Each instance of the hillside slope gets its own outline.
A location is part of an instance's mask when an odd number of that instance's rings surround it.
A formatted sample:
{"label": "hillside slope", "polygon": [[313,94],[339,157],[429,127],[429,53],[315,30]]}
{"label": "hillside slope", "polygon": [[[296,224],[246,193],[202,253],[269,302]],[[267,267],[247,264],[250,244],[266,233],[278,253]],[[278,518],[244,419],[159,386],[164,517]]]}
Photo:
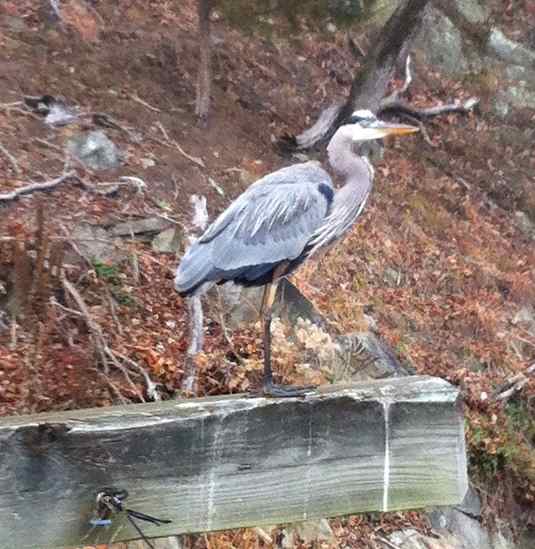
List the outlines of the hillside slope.
{"label": "hillside slope", "polygon": [[[62,3],[62,22],[53,17],[48,3],[7,1],[0,8],[0,193],[11,192],[33,181],[51,180],[64,172],[64,144],[84,130],[102,129],[123,153],[120,166],[100,172],[73,165],[76,177],[47,192],[0,202],[0,408],[1,415],[142,401],[146,397],[144,380],[135,369],[124,375],[129,359],[145,369],[168,397],[180,388],[188,339],[186,307],[171,285],[177,257],[154,251],[149,242],[78,229],[90,223],[106,230],[124,221],[146,218],[171,219],[170,226],[189,227],[191,215],[190,194],[204,194],[212,217],[258,176],[297,160],[279,157],[272,145],[272,136],[306,127],[323,106],[346,94],[357,64],[347,49],[344,32],[317,34],[304,30],[296,39],[274,30],[270,37],[241,34],[216,20],[213,112],[207,129],[197,127],[192,111],[196,65],[195,12],[193,0],[181,2],[128,0],[92,4],[74,0]],[[534,113],[517,113],[505,121],[492,118],[483,104],[481,114],[464,117],[450,115],[427,125],[432,144],[420,138],[390,141],[377,168],[375,191],[359,226],[318,264],[306,264],[293,279],[305,295],[344,333],[362,329],[365,311],[374,317],[379,332],[401,359],[419,373],[440,376],[461,387],[465,398],[472,478],[486,503],[487,520],[515,515],[520,523],[535,525],[534,378],[529,376],[520,393],[505,401],[491,398],[496,389],[535,362],[535,231],[530,220],[535,211],[535,157],[532,150]],[[218,304],[209,302],[205,354],[199,359],[201,394],[240,392],[260,383],[261,353],[258,325],[236,330],[230,343],[221,326]],[[418,67],[411,101],[421,106],[481,92],[481,82],[457,82],[441,78],[428,67]],[[369,539],[376,527],[388,531],[409,523],[425,529],[425,520],[415,512],[402,517],[339,520],[332,523],[340,543]],[[23,96],[56,96],[92,115],[60,128],[47,127],[42,116],[24,109]],[[301,382],[306,372],[281,339],[275,349],[276,368],[288,381]],[[53,253],[88,308],[85,316],[76,311],[76,299],[49,270],[48,252]],[[108,260],[88,261],[87,240],[110,246]],[[259,542],[249,530],[223,538],[237,547]],[[105,186],[125,176],[141,178],[146,186],[138,192],[135,185]],[[112,349],[123,370],[101,354],[103,341]],[[365,29],[354,29],[368,47]],[[328,381],[321,373],[315,373],[314,382]],[[16,324],[8,322],[14,311],[19,318]]]}

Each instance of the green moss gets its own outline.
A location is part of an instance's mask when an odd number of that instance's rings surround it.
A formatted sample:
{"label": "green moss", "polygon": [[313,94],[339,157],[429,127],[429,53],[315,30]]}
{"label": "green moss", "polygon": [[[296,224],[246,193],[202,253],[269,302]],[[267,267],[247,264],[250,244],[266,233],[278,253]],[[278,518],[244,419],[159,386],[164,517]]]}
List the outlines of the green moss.
{"label": "green moss", "polygon": [[93,263],[93,267],[98,278],[108,282],[117,283],[119,280],[119,269],[116,265],[95,260]]}

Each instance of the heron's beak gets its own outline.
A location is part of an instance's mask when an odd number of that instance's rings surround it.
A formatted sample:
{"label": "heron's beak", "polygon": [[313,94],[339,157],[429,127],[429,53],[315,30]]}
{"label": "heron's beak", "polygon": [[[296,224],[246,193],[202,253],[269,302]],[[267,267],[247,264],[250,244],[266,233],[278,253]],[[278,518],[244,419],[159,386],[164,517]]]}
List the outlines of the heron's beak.
{"label": "heron's beak", "polygon": [[403,124],[392,124],[381,122],[381,124],[378,128],[379,130],[384,132],[384,136],[389,135],[405,135],[415,133],[421,130],[417,127]]}
{"label": "heron's beak", "polygon": [[405,135],[418,132],[420,128],[408,125],[389,123],[378,120],[366,127],[358,126],[353,136],[353,140],[357,142],[377,139],[381,139],[390,135]]}

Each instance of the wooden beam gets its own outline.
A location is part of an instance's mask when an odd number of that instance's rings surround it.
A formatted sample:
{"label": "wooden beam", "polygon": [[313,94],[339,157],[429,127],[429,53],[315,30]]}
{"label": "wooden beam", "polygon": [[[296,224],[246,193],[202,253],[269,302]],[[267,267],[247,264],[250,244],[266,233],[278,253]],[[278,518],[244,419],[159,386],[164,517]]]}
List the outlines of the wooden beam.
{"label": "wooden beam", "polygon": [[37,548],[41,549],[122,541],[139,537],[124,517],[118,515],[109,527],[90,527],[96,492],[109,485],[129,490],[128,507],[174,521],[168,525],[143,527],[149,537],[298,521],[320,517],[372,511],[385,511],[460,503],[467,488],[463,419],[458,390],[441,379],[416,376],[344,386],[323,387],[304,399],[274,399],[231,396],[5,418],[0,420],[0,547]]}

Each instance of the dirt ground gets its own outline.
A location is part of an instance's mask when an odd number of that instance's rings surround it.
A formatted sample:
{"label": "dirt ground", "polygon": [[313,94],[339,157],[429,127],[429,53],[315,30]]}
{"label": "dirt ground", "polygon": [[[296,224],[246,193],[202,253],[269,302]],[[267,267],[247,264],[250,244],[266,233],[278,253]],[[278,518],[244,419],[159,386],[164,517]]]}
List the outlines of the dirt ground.
{"label": "dirt ground", "polygon": [[[104,266],[91,265],[77,253],[69,234],[83,222],[105,226],[149,216],[164,216],[187,228],[191,221],[191,194],[206,195],[211,217],[257,177],[296,160],[280,157],[271,143],[274,137],[306,127],[323,106],[346,94],[358,63],[347,50],[344,32],[320,35],[308,31],[290,40],[283,32],[265,36],[246,35],[215,21],[215,43],[213,108],[207,129],[199,127],[193,114],[197,54],[194,1],[62,2],[63,22],[53,16],[48,2],[5,1],[0,6],[0,143],[9,154],[0,154],[0,194],[61,175],[64,168],[63,146],[76,132],[97,127],[90,117],[62,128],[52,128],[20,104],[24,96],[53,95],[87,113],[106,113],[117,125],[103,129],[124,154],[121,167],[97,173],[74,166],[78,180],[63,183],[49,193],[35,192],[17,200],[0,202],[0,288],[6,294],[25,267],[17,264],[17,256],[25,248],[37,265],[43,238],[65,252],[64,268],[110,347],[145,368],[169,397],[180,389],[188,340],[186,310],[171,284],[177,257],[154,252],[148,244],[126,238],[121,244],[126,260]],[[516,515],[525,523],[535,524],[532,508],[535,497],[533,431],[512,419],[511,406],[533,419],[535,384],[532,377],[519,395],[506,404],[489,398],[508,378],[525,370],[535,359],[535,337],[519,312],[535,304],[535,253],[532,239],[522,228],[520,211],[535,219],[533,133],[534,113],[522,112],[505,121],[494,119],[489,107],[492,97],[487,81],[450,81],[424,67],[418,67],[411,100],[421,105],[476,95],[482,98],[481,111],[465,117],[447,116],[426,125],[432,145],[419,138],[387,142],[384,158],[377,167],[376,191],[359,225],[320,265],[308,264],[293,277],[302,291],[343,333],[362,328],[363,310],[373,315],[380,333],[400,357],[418,373],[442,376],[462,389],[467,408],[467,432],[473,480],[481,490],[489,515]],[[0,415],[138,402],[145,398],[143,379],[132,375],[132,384],[117,368],[103,374],[93,331],[74,309],[59,282],[47,278],[46,300],[29,277],[28,300],[15,328],[0,329]],[[217,308],[209,303],[206,346],[200,361],[200,394],[239,392],[259,383],[261,371],[260,331],[255,325],[234,332],[232,348],[223,333]],[[398,517],[359,517],[331,522],[341,544],[406,524],[428,527],[418,512]],[[301,382],[298,356],[289,356],[281,341],[275,349],[276,369],[287,382]],[[106,196],[95,192],[99,185],[125,176],[139,177],[147,184],[142,193],[127,185]],[[223,538],[236,546],[248,546],[255,534],[246,531]],[[359,36],[366,48],[371,41],[363,31]]]}

